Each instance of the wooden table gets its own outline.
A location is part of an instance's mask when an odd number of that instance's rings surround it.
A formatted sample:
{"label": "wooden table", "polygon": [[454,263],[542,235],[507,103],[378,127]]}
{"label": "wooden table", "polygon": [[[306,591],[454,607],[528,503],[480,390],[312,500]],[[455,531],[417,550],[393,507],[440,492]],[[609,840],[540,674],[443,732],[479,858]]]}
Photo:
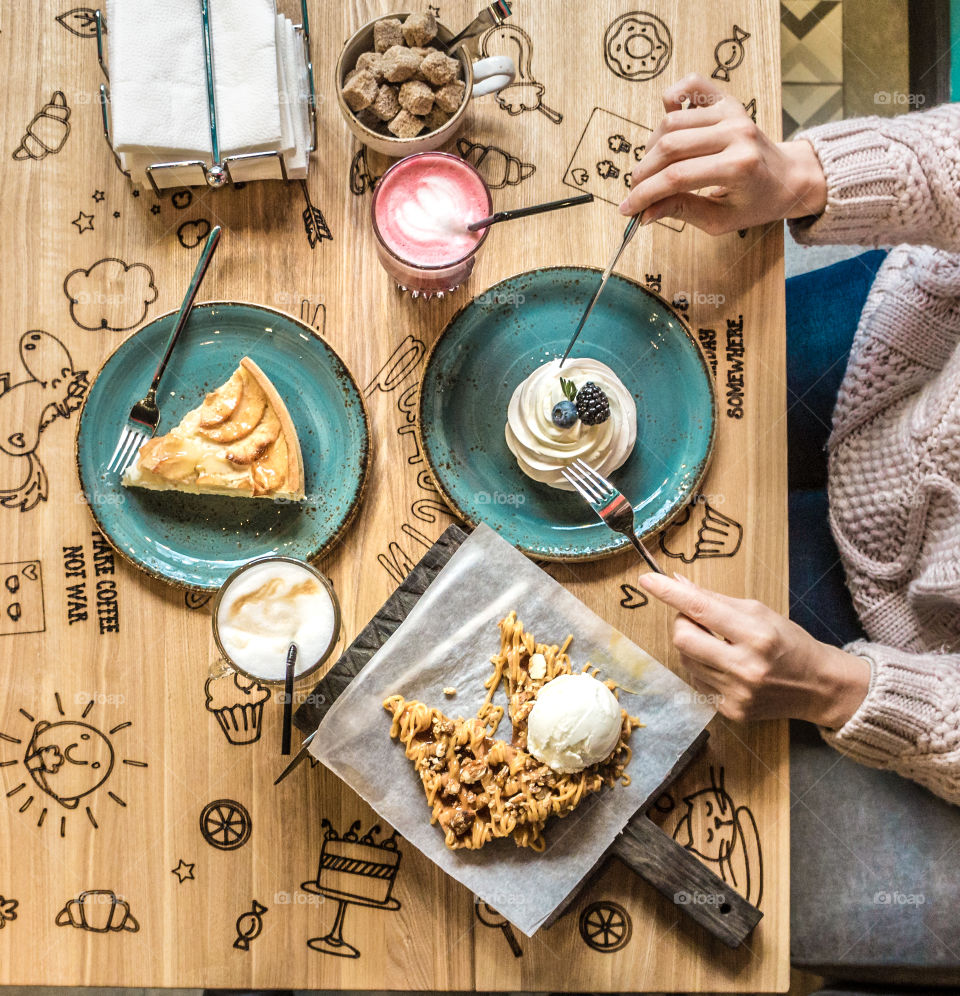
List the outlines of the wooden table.
{"label": "wooden table", "polygon": [[[343,607],[344,638],[352,638],[449,521],[418,448],[412,420],[425,351],[460,304],[501,278],[539,265],[605,264],[622,221],[608,202],[493,231],[468,288],[439,303],[399,297],[376,262],[368,218],[370,185],[384,165],[361,153],[340,119],[332,89],[333,64],[346,37],[389,4],[369,1],[311,6],[321,139],[309,182],[156,196],[132,189],[116,167],[101,135],[96,44],[82,10],[46,3],[9,8],[0,39],[3,86],[2,226],[0,388],[17,394],[1,401],[0,526],[3,530],[0,731],[0,984],[611,991],[615,990],[784,991],[788,983],[788,764],[786,724],[713,723],[709,748],[657,811],[665,826],[759,905],[766,915],[744,949],[728,951],[614,861],[576,902],[570,914],[513,953],[502,931],[479,923],[471,896],[400,841],[395,911],[352,904],[344,911],[343,936],[361,950],[356,959],[330,957],[306,945],[331,930],[336,905],[299,887],[316,877],[324,818],[342,835],[356,820],[365,832],[375,816],[332,776],[307,764],[275,789],[281,708],[276,694],[265,704],[258,741],[232,744],[205,705],[204,684],[216,656],[204,601],[148,579],[114,555],[95,530],[79,491],[72,453],[77,415],[50,420],[34,446],[40,394],[18,352],[23,333],[40,329],[64,345],[75,369],[94,373],[127,334],[181,301],[207,222],[224,225],[224,241],[201,296],[264,303],[303,317],[341,354],[364,389],[375,437],[371,477],[360,518],[320,567],[333,579]],[[498,209],[563,196],[579,184],[596,192],[625,189],[613,172],[631,153],[603,147],[615,135],[633,150],[659,119],[661,87],[693,70],[710,75],[721,60],[743,59],[720,84],[748,104],[769,134],[780,130],[778,7],[762,0],[657,0],[649,5],[668,31],[673,55],[658,77],[633,82],[603,46],[631,4],[517,0],[510,53],[521,58],[530,110],[511,115],[489,97],[471,106],[459,148],[488,175]],[[672,298],[685,294],[686,314],[715,369],[720,415],[719,442],[701,502],[661,539],[664,562],[706,585],[787,609],[782,235],[779,225],[715,239],[673,223],[643,228],[619,268]],[[669,614],[637,591],[638,563],[632,552],[600,563],[546,568],[582,599],[659,658],[673,663]],[[88,794],[62,801],[33,778],[24,760],[37,723],[65,723],[104,764],[106,779]],[[595,902],[599,916],[633,928],[616,951],[586,944],[578,919]],[[104,325],[72,312],[62,284],[74,269],[88,270]],[[127,293],[110,260],[148,268],[156,300]],[[330,234],[310,245],[302,217],[308,201],[321,211]],[[441,18],[457,26],[476,11],[477,2],[442,1]],[[44,470],[35,491],[16,490],[37,466]]]}

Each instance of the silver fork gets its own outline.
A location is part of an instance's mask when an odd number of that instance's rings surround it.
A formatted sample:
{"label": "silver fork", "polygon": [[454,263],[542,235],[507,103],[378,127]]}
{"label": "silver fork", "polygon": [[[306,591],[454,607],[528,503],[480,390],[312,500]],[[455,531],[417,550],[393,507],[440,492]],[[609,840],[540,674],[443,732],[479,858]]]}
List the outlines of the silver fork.
{"label": "silver fork", "polygon": [[165,351],[158,365],[146,396],[133,405],[107,468],[108,473],[116,470],[121,476],[135,458],[142,444],[154,435],[159,423],[160,414],[156,399],[158,386],[180,334],[185,326],[196,295],[203,280],[221,235],[221,226],[215,226],[209,235],[180,308],[173,331],[167,343]]}
{"label": "silver fork", "polygon": [[662,570],[653,558],[641,540],[636,537],[634,511],[632,505],[617,488],[586,462],[578,458],[561,471],[562,475],[591,506],[601,520],[612,530],[627,536],[652,571],[663,574]]}

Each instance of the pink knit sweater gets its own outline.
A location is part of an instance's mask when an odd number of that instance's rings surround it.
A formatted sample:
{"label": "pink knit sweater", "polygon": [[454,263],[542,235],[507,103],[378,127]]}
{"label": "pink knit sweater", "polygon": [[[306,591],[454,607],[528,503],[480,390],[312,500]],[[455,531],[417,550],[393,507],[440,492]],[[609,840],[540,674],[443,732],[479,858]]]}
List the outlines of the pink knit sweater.
{"label": "pink knit sweater", "polygon": [[799,135],[812,143],[825,172],[829,197],[823,215],[790,224],[800,243],[896,244],[880,269],[863,310],[836,407],[829,447],[829,488],[832,530],[842,557],[852,598],[869,639],[845,648],[870,662],[872,674],[868,695],[854,716],[838,731],[821,731],[828,743],[864,764],[896,770],[954,803],[960,803],[960,103],[890,119],[865,118],[821,126]]}

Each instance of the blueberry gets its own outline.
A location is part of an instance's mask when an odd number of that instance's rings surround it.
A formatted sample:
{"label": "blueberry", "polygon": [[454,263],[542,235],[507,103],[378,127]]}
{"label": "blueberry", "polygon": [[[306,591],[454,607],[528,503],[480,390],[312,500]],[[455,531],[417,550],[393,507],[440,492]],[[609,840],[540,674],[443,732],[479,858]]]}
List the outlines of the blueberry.
{"label": "blueberry", "polygon": [[555,425],[562,428],[569,428],[576,422],[579,416],[576,405],[572,401],[564,400],[555,405],[552,411],[552,419]]}

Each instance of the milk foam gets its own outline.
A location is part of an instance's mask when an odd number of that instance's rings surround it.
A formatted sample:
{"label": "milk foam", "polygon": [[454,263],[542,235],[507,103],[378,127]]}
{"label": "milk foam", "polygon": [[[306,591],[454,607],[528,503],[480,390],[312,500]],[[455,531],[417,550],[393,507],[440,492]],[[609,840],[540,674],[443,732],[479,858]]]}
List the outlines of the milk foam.
{"label": "milk foam", "polygon": [[269,681],[283,680],[286,668],[286,657],[291,641],[298,645],[297,676],[312,666],[326,653],[334,633],[336,617],[333,601],[325,586],[307,568],[284,561],[265,561],[248,569],[228,585],[222,594],[217,609],[217,626],[222,647],[230,661],[248,673]]}

